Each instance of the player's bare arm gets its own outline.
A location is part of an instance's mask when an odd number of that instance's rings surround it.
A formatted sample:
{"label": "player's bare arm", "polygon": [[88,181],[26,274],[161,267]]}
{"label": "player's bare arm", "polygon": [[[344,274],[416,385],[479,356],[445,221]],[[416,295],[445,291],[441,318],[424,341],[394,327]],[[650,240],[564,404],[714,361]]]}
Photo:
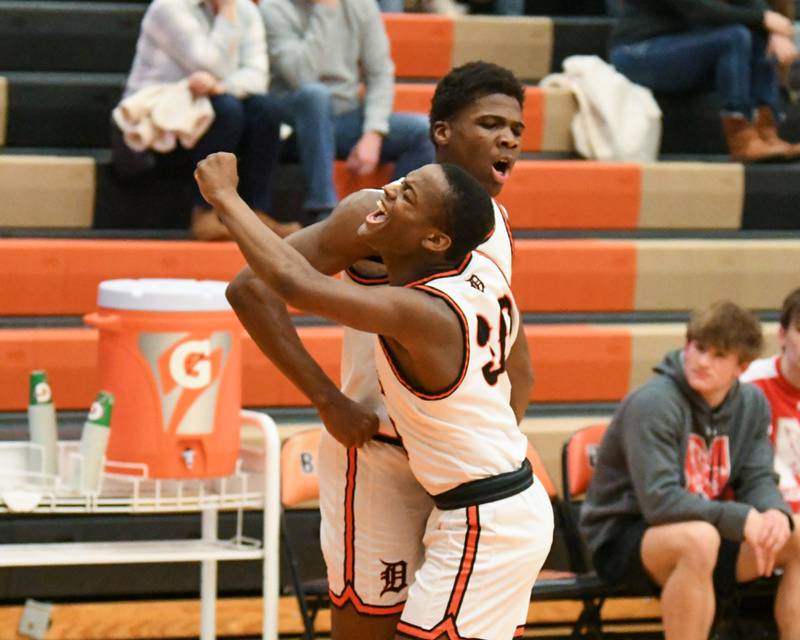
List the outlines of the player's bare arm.
{"label": "player's bare arm", "polygon": [[[389,287],[367,292],[320,273],[295,249],[263,225],[237,194],[236,158],[232,154],[216,153],[199,164],[195,175],[202,194],[215,209],[231,232],[253,272],[282,299],[292,306],[365,332],[379,334],[387,338],[400,360],[410,362],[407,374],[416,379],[423,387],[435,388],[448,385],[456,377],[459,359],[453,358],[453,353],[463,350],[462,328],[455,313],[443,301],[416,290],[399,287]],[[425,367],[413,365],[419,358],[425,362]]]}
{"label": "player's bare arm", "polygon": [[519,424],[525,416],[534,382],[534,372],[531,363],[527,340],[524,331],[521,327],[506,361],[506,369],[511,382],[511,394],[510,403]]}
{"label": "player's bare arm", "polygon": [[[228,299],[243,325],[261,351],[277,366],[280,371],[307,396],[319,413],[322,421],[329,433],[343,446],[350,447],[364,445],[378,430],[378,421],[373,411],[341,394],[337,386],[307,351],[301,341],[283,300],[258,278],[249,266],[245,266],[230,284],[227,291]],[[351,195],[342,201],[329,218],[292,235],[287,241],[301,252],[317,270],[333,275],[351,263],[369,255],[370,250],[355,232],[366,214],[373,209],[380,190],[365,190]]]}

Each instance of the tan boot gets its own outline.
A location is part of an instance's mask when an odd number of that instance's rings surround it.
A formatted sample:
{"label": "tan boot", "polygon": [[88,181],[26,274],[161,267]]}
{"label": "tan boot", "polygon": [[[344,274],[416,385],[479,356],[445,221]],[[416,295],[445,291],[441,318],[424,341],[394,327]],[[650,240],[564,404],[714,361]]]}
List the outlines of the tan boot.
{"label": "tan boot", "polygon": [[290,222],[286,223],[278,221],[271,216],[261,211],[255,210],[256,214],[262,222],[280,237],[283,238],[296,231],[302,228],[298,222]]}
{"label": "tan boot", "polygon": [[735,116],[722,117],[723,129],[731,158],[735,161],[746,163],[751,162],[764,162],[784,160],[786,158],[784,146],[764,142],[759,136],[755,125],[744,118]]}
{"label": "tan boot", "polygon": [[778,132],[777,126],[771,109],[765,106],[758,107],[756,119],[756,127],[760,138],[765,142],[776,148],[781,147],[784,155],[787,159],[792,160],[800,159],[800,144],[793,144],[780,138]]}
{"label": "tan boot", "polygon": [[219,241],[232,239],[231,235],[226,226],[218,218],[216,212],[212,209],[206,209],[196,205],[192,210],[190,232],[192,237],[197,240],[204,241]]}

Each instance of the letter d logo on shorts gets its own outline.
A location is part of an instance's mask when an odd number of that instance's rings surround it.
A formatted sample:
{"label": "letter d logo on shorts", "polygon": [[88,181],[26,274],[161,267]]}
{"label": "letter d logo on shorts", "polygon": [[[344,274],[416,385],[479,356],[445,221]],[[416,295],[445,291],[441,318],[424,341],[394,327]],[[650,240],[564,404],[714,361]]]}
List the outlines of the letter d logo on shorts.
{"label": "letter d logo on shorts", "polygon": [[211,334],[187,333],[145,333],[140,335],[139,344],[142,353],[149,364],[159,390],[165,431],[184,435],[209,433],[213,431],[220,377],[231,349],[231,335],[225,331],[218,331]]}

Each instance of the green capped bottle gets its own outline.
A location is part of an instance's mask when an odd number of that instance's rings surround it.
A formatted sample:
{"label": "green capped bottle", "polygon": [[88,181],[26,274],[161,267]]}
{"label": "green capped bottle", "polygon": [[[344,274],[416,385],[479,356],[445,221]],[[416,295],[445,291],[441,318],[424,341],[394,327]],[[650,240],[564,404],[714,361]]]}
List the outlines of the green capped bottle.
{"label": "green capped bottle", "polygon": [[80,445],[81,464],[77,487],[80,492],[96,491],[99,485],[101,471],[110,433],[111,416],[113,407],[114,399],[110,392],[100,391],[91,406],[81,434]]}
{"label": "green capped bottle", "polygon": [[37,454],[32,462],[32,471],[40,471],[53,477],[58,473],[57,446],[57,423],[51,388],[45,370],[36,370],[31,372],[29,382],[29,391],[28,420],[30,441],[42,447],[41,462]]}

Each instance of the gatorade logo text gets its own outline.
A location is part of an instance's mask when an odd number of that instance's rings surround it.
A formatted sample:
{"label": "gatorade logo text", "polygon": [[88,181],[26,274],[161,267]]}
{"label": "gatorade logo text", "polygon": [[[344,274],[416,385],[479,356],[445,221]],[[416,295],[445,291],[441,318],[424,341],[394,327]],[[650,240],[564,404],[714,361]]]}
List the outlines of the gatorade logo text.
{"label": "gatorade logo text", "polygon": [[210,340],[191,340],[181,344],[175,348],[169,360],[169,371],[173,379],[178,385],[187,389],[199,389],[208,386],[212,380],[212,367],[209,358],[211,351]]}
{"label": "gatorade logo text", "polygon": [[190,418],[190,414],[196,416],[195,405],[202,406],[203,398],[209,399],[205,394],[212,392],[210,388],[220,376],[225,356],[223,348],[219,346],[209,334],[186,334],[165,348],[158,357],[158,367],[161,383],[162,402],[166,402],[164,414],[166,431],[184,433],[187,428],[196,432],[210,431],[213,425],[213,401],[203,420],[207,425],[201,428],[196,418]]}
{"label": "gatorade logo text", "polygon": [[34,390],[34,395],[36,399],[37,403],[46,403],[51,401],[52,395],[50,385],[46,382],[40,382],[35,385]]}

